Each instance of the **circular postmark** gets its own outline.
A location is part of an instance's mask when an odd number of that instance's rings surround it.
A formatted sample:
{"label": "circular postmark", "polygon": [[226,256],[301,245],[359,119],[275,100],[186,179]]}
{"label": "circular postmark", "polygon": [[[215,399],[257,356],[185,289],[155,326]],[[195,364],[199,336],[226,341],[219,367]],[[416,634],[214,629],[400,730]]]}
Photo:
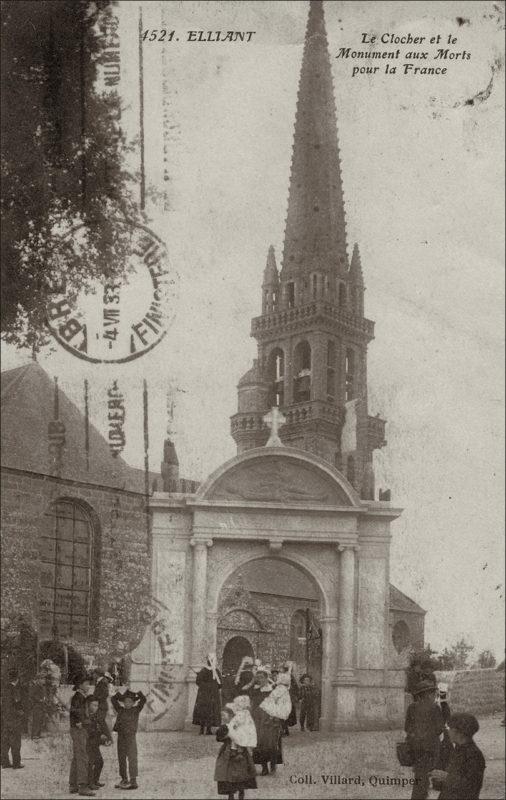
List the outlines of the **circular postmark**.
{"label": "circular postmark", "polygon": [[[117,224],[123,231],[128,241],[128,262],[123,276],[93,282],[76,294],[67,293],[65,283],[53,291],[47,306],[47,324],[52,335],[65,350],[80,358],[93,363],[123,363],[131,361],[149,352],[164,338],[175,311],[174,294],[178,275],[169,266],[166,248],[161,239],[144,225],[117,219]],[[66,239],[72,237],[72,245],[79,240],[79,232],[85,228],[81,226],[72,231]]]}

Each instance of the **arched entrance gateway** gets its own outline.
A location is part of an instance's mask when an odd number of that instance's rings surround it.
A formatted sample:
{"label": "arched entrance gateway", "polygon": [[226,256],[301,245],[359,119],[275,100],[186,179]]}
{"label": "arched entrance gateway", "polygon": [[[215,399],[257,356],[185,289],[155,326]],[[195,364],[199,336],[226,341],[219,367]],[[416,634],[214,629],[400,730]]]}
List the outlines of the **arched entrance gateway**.
{"label": "arched entrance gateway", "polygon": [[242,654],[257,658],[264,664],[280,669],[287,660],[294,662],[296,677],[310,673],[317,685],[321,679],[321,630],[319,623],[321,606],[318,586],[307,574],[292,562],[278,558],[267,558],[250,560],[229,576],[220,591],[217,626],[217,650],[218,662],[225,674],[235,673],[241,659],[236,664],[230,653],[243,649]]}
{"label": "arched entrance gateway", "polygon": [[389,523],[401,513],[386,502],[361,500],[342,474],[320,457],[293,447],[257,447],[236,456],[213,473],[196,494],[155,493],[150,503],[153,514],[153,604],[149,633],[133,655],[132,682],[149,689],[150,727],[177,730],[190,723],[195,694],[195,674],[205,661],[206,653],[214,651],[229,669],[250,646],[255,656],[270,658],[276,666],[290,654],[297,663],[321,671],[322,703],[321,728],[332,729],[399,725],[404,709],[403,672],[389,667],[390,640],[388,612]]}

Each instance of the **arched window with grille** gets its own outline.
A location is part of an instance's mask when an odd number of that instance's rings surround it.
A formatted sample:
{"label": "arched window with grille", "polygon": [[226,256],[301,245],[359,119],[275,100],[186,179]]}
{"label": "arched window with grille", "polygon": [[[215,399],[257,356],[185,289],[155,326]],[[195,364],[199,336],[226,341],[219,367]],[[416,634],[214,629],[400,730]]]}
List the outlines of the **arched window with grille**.
{"label": "arched window with grille", "polygon": [[338,300],[338,304],[340,309],[345,309],[347,304],[347,294],[346,287],[344,283],[340,283],[339,286]]}
{"label": "arched window with grille", "polygon": [[94,538],[94,527],[89,512],[78,502],[65,499],[53,503],[45,515],[40,547],[41,561],[40,635],[51,637],[55,632],[60,639],[70,638],[78,640],[87,640],[91,634],[92,592],[92,577]]}

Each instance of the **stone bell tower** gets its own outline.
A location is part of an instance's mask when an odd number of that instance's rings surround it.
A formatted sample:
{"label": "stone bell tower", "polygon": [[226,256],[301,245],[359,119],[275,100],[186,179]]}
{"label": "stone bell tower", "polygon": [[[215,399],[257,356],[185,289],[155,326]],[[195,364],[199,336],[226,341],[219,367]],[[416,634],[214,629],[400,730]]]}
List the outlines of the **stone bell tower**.
{"label": "stone bell tower", "polygon": [[262,283],[262,314],[252,320],[251,334],[258,342],[258,357],[238,385],[238,412],[231,418],[231,431],[239,453],[251,448],[265,445],[270,433],[262,417],[272,406],[279,406],[287,420],[280,433],[282,442],[320,455],[343,472],[362,497],[373,500],[372,451],[384,444],[385,420],[369,416],[367,405],[367,345],[374,337],[374,323],[364,317],[364,282],[358,245],[354,245],[351,263],[348,259],[344,202],[333,87],[322,1],[311,0],[307,26],[298,94],[282,264],[278,271],[273,246],[269,248]]}

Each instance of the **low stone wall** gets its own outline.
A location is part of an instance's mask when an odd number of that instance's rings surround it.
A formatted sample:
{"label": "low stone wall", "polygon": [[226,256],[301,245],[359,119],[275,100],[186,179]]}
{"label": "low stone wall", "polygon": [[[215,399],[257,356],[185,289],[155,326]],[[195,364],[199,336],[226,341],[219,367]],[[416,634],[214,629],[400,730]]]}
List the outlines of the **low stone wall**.
{"label": "low stone wall", "polygon": [[448,701],[452,712],[470,712],[479,717],[496,711],[502,711],[505,707],[505,677],[504,672],[499,672],[494,669],[479,669],[477,670],[437,671],[436,675],[438,683],[445,683],[448,687]]}

